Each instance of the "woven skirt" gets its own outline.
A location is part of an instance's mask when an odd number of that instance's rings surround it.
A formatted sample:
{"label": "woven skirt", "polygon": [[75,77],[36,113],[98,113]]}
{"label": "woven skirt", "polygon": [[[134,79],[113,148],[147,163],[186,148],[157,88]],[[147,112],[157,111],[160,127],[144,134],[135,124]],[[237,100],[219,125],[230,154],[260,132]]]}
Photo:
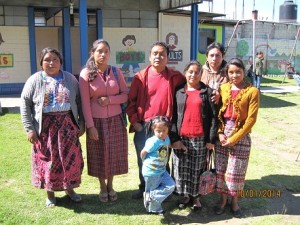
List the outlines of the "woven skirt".
{"label": "woven skirt", "polygon": [[190,138],[186,137],[182,137],[182,143],[189,149],[186,155],[180,150],[174,150],[172,160],[173,162],[172,175],[175,181],[176,185],[175,189],[175,193],[181,195],[187,195],[195,197],[198,196],[199,177],[202,172],[205,165],[205,159],[207,150],[205,142],[204,137]]}
{"label": "woven skirt", "polygon": [[216,163],[217,185],[216,190],[217,192],[226,194],[230,196],[236,196],[240,190],[243,190],[244,186],[246,173],[248,165],[249,158],[251,145],[251,139],[249,134],[248,134],[232,147],[224,147],[220,145],[220,142],[217,142],[215,146],[216,156]]}
{"label": "woven skirt", "polygon": [[98,132],[99,136],[99,141],[92,140],[87,137],[87,158],[88,174],[91,176],[97,177],[102,179],[106,179],[111,176],[117,175],[124,174],[128,173],[128,142],[127,131],[123,123],[121,115],[111,117],[107,118],[94,118],[94,124]]}
{"label": "woven skirt", "polygon": [[56,112],[58,113],[43,114],[42,125],[42,130],[39,138],[39,142],[33,145],[32,152],[32,182],[35,187],[48,190],[46,191],[60,191],[78,187],[81,182],[81,176],[84,164],[83,160],[81,147],[78,136],[78,128],[74,120],[71,112]]}

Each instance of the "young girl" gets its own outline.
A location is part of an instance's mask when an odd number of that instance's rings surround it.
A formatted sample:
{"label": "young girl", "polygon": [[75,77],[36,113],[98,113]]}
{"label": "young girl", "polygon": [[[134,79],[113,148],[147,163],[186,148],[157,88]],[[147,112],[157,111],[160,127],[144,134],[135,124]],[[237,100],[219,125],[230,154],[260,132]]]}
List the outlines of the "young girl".
{"label": "young girl", "polygon": [[246,172],[250,154],[251,144],[250,132],[256,121],[259,105],[259,90],[247,82],[245,80],[245,68],[243,62],[237,58],[233,58],[228,63],[226,67],[226,71],[231,81],[220,86],[220,91],[222,102],[221,108],[219,112],[219,118],[220,122],[218,131],[219,137],[219,141],[217,141],[215,146],[216,156],[217,190],[220,194],[220,204],[215,209],[216,214],[220,215],[225,212],[225,206],[227,202],[227,196],[232,197],[231,206],[232,213],[236,217],[241,217],[242,213],[238,204],[238,192],[243,190]]}
{"label": "young girl", "polygon": [[173,161],[172,177],[174,177],[176,185],[175,193],[184,196],[177,206],[181,209],[185,209],[191,202],[194,211],[201,209],[201,205],[198,192],[199,181],[199,177],[205,166],[205,158],[208,152],[214,148],[214,144],[217,137],[217,106],[212,101],[213,90],[200,81],[201,64],[197,61],[191,61],[186,66],[183,72],[186,78],[186,84],[179,87],[175,94],[173,115],[172,124],[173,122],[172,130],[179,136],[181,141],[188,149],[186,154],[180,150],[174,150]]}
{"label": "young girl", "polygon": [[166,170],[166,165],[168,161],[169,150],[170,140],[168,136],[169,128],[169,122],[167,117],[161,116],[156,116],[152,121],[151,127],[154,135],[146,140],[145,146],[141,152],[140,156],[143,162],[142,171],[143,176],[145,181],[144,204],[146,209],[148,213],[160,215],[164,214],[161,204],[173,191],[175,186],[174,181]]}

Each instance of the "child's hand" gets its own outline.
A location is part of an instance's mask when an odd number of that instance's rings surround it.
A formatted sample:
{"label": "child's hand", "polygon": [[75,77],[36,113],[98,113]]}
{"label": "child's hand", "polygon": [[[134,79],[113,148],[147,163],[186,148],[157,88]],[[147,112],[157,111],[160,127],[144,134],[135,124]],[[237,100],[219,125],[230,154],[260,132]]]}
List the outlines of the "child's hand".
{"label": "child's hand", "polygon": [[140,156],[142,160],[143,162],[147,154],[147,151],[143,149],[140,154]]}
{"label": "child's hand", "polygon": [[171,144],[171,148],[181,150],[186,154],[188,150],[186,146],[184,145],[183,144],[181,141],[176,141],[178,142],[175,142]]}

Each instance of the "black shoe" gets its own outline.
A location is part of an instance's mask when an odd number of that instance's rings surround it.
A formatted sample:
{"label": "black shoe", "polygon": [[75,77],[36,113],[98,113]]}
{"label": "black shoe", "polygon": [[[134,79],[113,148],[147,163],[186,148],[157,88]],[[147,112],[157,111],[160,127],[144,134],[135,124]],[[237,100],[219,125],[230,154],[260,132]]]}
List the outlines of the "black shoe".
{"label": "black shoe", "polygon": [[215,214],[220,215],[224,213],[225,211],[225,206],[224,208],[218,207],[220,206],[215,206],[214,208]]}
{"label": "black shoe", "polygon": [[179,202],[178,207],[179,209],[183,209],[187,208],[187,205],[188,207],[191,203],[192,199],[191,197],[188,202]]}
{"label": "black shoe", "polygon": [[140,190],[135,191],[132,195],[132,199],[139,199],[143,198],[143,191],[139,189]]}
{"label": "black shoe", "polygon": [[242,218],[243,216],[241,209],[239,209],[235,211],[233,210],[231,210],[234,217],[238,218]]}
{"label": "black shoe", "polygon": [[197,211],[201,211],[202,210],[202,206],[193,205],[192,210],[196,212]]}

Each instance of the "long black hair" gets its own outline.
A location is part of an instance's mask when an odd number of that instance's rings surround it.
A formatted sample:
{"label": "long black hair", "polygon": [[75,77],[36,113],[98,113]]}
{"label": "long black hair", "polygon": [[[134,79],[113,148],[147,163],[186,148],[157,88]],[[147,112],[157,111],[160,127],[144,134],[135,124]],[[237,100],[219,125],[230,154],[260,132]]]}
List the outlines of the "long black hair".
{"label": "long black hair", "polygon": [[106,40],[102,39],[97,39],[99,40],[94,41],[92,46],[90,50],[90,56],[86,63],[86,68],[88,69],[89,73],[89,81],[90,81],[94,80],[97,75],[98,69],[97,65],[96,65],[94,57],[94,53],[98,46],[102,43],[106,45],[109,49],[110,52],[110,46],[108,42]]}

